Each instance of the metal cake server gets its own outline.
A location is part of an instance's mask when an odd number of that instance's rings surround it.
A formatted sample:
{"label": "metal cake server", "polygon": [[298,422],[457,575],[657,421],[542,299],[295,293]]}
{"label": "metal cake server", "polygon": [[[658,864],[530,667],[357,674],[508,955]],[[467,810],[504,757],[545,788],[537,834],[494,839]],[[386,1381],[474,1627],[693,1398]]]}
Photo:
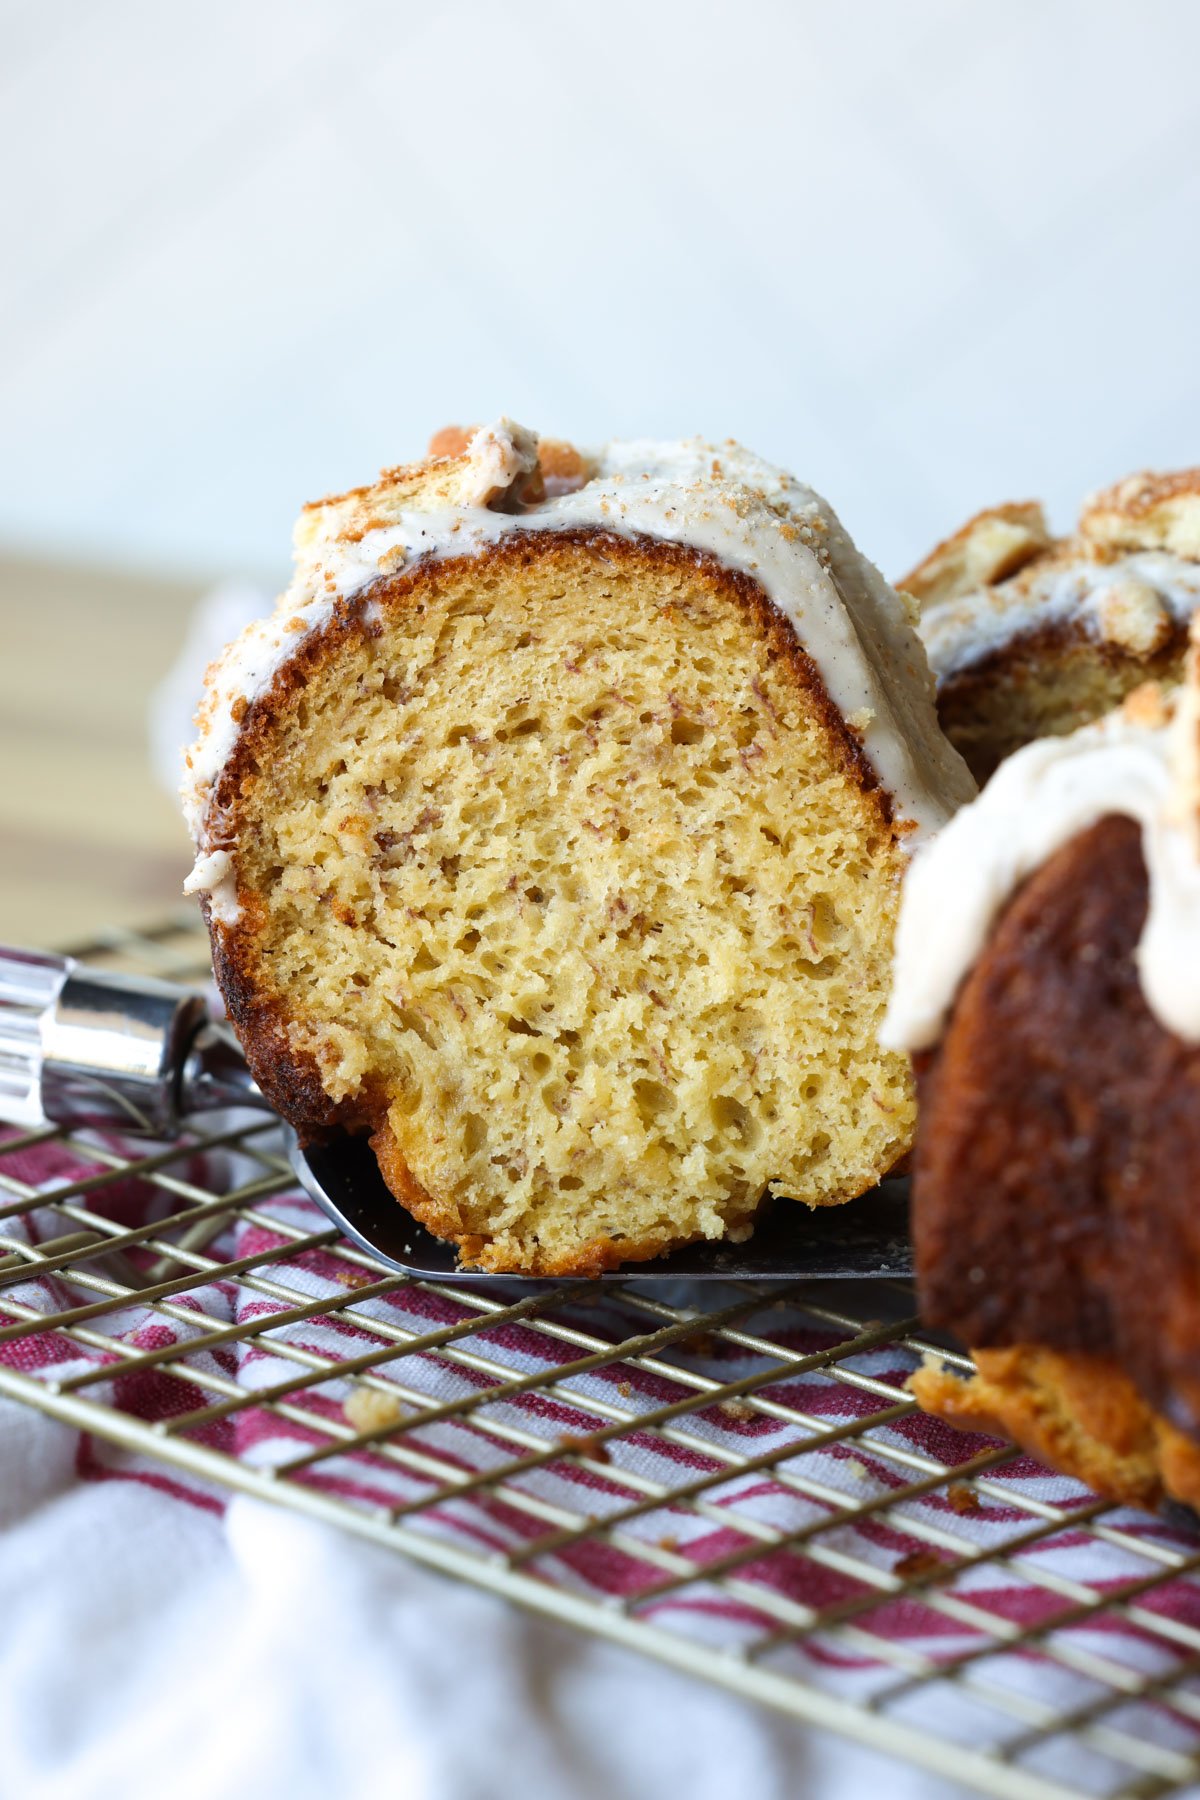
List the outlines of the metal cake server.
{"label": "metal cake server", "polygon": [[[0,948],[0,1120],[31,1130],[47,1123],[75,1127],[103,1126],[167,1140],[192,1116],[232,1108],[273,1110],[254,1082],[230,1027],[210,1020],[202,996],[155,980],[99,971],[58,955]],[[598,1279],[642,1282],[668,1279],[764,1281],[906,1277],[913,1271],[907,1212],[907,1181],[891,1179],[849,1205],[812,1210],[784,1200],[766,1210],[748,1242],[693,1245],[650,1263],[631,1264]],[[487,1283],[517,1279],[462,1268],[455,1249],[420,1226],[390,1194],[365,1139],[344,1134],[324,1146],[302,1146],[292,1129],[284,1127],[288,1155],[298,1180],[321,1210],[353,1241],[392,1268],[417,1278]]]}

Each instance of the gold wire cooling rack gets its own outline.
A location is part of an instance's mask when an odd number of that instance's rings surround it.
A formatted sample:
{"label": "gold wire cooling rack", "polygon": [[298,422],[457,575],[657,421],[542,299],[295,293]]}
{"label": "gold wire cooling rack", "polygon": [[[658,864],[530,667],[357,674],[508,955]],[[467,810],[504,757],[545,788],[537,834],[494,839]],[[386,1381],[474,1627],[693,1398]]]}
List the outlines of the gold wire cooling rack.
{"label": "gold wire cooling rack", "polygon": [[[1174,1795],[1200,1783],[1200,1540],[1187,1525],[1107,1505],[992,1440],[962,1438],[917,1412],[904,1381],[927,1350],[963,1362],[922,1335],[904,1283],[776,1288],[413,1283],[345,1243],[298,1194],[267,1119],[239,1115],[153,1148],[47,1129],[0,1140],[0,1391],[78,1428],[128,1471],[168,1463],[178,1484],[208,1499],[232,1489],[289,1506],[753,1699],[993,1794],[1023,1800]],[[73,951],[86,960],[192,982],[208,976],[206,942],[190,917],[142,933],[108,932]]]}

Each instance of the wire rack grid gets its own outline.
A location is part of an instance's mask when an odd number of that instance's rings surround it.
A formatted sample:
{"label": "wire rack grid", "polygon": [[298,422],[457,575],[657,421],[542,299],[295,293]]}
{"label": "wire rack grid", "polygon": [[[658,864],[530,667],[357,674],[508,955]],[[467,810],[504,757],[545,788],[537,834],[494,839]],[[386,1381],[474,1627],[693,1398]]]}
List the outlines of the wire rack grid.
{"label": "wire rack grid", "polygon": [[[797,1717],[1013,1800],[1143,1799],[1200,1788],[1200,1541],[1188,1524],[1113,1508],[993,1440],[961,1437],[918,1413],[904,1383],[924,1353],[964,1362],[921,1334],[910,1289],[898,1283],[709,1287],[411,1282],[344,1241],[296,1190],[269,1119],[241,1115],[199,1125],[175,1143],[151,1146],[45,1129],[0,1138],[0,1391],[90,1434],[121,1469],[169,1463],[182,1491],[208,1503],[234,1489],[289,1506]],[[94,962],[195,982],[207,977],[206,943],[190,918],[140,933],[104,933],[74,952]]]}

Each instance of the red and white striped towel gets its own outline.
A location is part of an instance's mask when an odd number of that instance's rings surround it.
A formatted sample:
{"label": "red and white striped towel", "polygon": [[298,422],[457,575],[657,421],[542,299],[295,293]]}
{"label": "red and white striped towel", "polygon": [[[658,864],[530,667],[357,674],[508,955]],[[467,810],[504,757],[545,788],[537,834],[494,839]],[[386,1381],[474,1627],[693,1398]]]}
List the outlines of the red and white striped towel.
{"label": "red and white striped towel", "polygon": [[[208,1794],[338,1792],[377,1777],[404,1795],[652,1793],[850,1795],[880,1774],[869,1755],[810,1735],[748,1704],[444,1582],[346,1535],[261,1505],[8,1404],[0,1407],[0,1724],[0,1794],[148,1794],[157,1771],[173,1766]],[[902,1467],[858,1441],[805,1451],[797,1426],[751,1408],[689,1413],[686,1444],[650,1431],[624,1433],[600,1459],[556,1458],[520,1480],[530,1498],[600,1515],[630,1501],[620,1471],[667,1486],[720,1467],[722,1446],[757,1455],[796,1442],[788,1468],[860,1502],[904,1485]],[[705,1564],[743,1546],[746,1515],[788,1532],[829,1510],[764,1468],[719,1485],[709,1517],[667,1503],[625,1523],[620,1547],[589,1540],[537,1562],[539,1576],[593,1597],[637,1594],[662,1574],[638,1556],[639,1540]],[[493,1432],[452,1416],[416,1428],[410,1439],[440,1465],[468,1473],[510,1460],[505,1426],[549,1441],[585,1437],[609,1422],[591,1401],[649,1409],[687,1392],[666,1374],[616,1363],[573,1382],[570,1396],[521,1393],[489,1411]],[[755,1586],[822,1607],[862,1590],[852,1572],[785,1552],[745,1566],[736,1593],[697,1581],[642,1608],[646,1620],[725,1650],[753,1640],[768,1622]],[[984,1548],[1005,1543],[1029,1516],[990,1498],[965,1517],[936,1493],[821,1535],[820,1543],[882,1570],[930,1552],[906,1521],[941,1521]],[[146,1350],[278,1309],[281,1301],[215,1275],[178,1302],[207,1321],[194,1327],[136,1303],[96,1322],[100,1330]],[[475,1491],[414,1514],[421,1527],[469,1549],[512,1550],[546,1533],[544,1521],[498,1497]],[[847,1699],[868,1700],[896,1677],[862,1634],[782,1649],[772,1666]],[[279,1465],[325,1435],[262,1404],[202,1427],[198,1440],[258,1467]],[[1117,1586],[1148,1571],[1133,1549],[1066,1528],[1024,1552],[1027,1568],[1069,1581]],[[304,1479],[355,1504],[395,1506],[427,1493],[437,1476],[363,1452],[318,1463]],[[1056,1615],[1064,1598],[1008,1566],[984,1566],[959,1579],[954,1591],[994,1618],[1028,1624]],[[858,1617],[857,1625],[939,1660],[973,1646],[973,1628],[911,1598]],[[123,1376],[119,1363],[95,1395],[149,1422],[207,1405],[213,1392],[153,1369]],[[759,1392],[833,1425],[876,1410],[882,1402],[815,1369],[779,1379]],[[247,1257],[325,1223],[300,1194],[259,1202],[260,1224],[240,1222],[212,1248],[219,1257]],[[1071,1628],[1069,1643],[1136,1670],[1165,1671],[1173,1654],[1166,1641],[1139,1627],[1100,1620]],[[539,1371],[579,1353],[529,1324],[506,1322],[471,1344],[514,1376]],[[299,1372],[261,1337],[196,1353],[212,1371],[258,1392]],[[432,1351],[383,1368],[438,1406],[496,1379]],[[356,1302],[357,1313],[420,1333],[456,1323],[467,1309],[425,1288]],[[1084,1679],[1027,1654],[990,1660],[995,1679],[1066,1706],[1096,1692]],[[33,1373],[63,1375],[105,1355],[49,1333],[0,1345],[0,1360]],[[319,1247],[266,1274],[304,1300],[346,1296],[348,1264]],[[982,1446],[916,1414],[873,1429],[873,1439],[959,1462]],[[337,1312],[286,1327],[289,1343],[328,1358],[355,1355],[379,1342]],[[74,1151],[49,1143],[7,1157],[5,1171],[46,1192],[91,1172]],[[130,1225],[166,1209],[160,1192],[130,1179],[89,1194],[88,1206]],[[1078,1745],[1058,1744],[1042,1760],[1043,1771],[1104,1791],[1106,1766]],[[1012,1488],[1062,1504],[1082,1491],[1021,1458],[1003,1470]],[[1190,1626],[1200,1620],[1200,1585],[1181,1577],[1147,1604]],[[772,1338],[803,1354],[835,1339],[786,1310],[773,1316]],[[587,1330],[614,1338],[645,1327],[604,1294],[586,1310]],[[41,1311],[79,1302],[51,1276],[0,1292]],[[733,1381],[759,1364],[717,1338],[703,1350],[705,1371]],[[911,1365],[887,1344],[855,1360],[859,1373],[898,1382]],[[1158,1519],[1120,1514],[1129,1542],[1192,1543]],[[344,1418],[345,1384],[329,1383],[298,1398],[313,1415]],[[947,1729],[953,1695],[915,1697],[903,1718]],[[888,1793],[946,1794],[943,1784],[887,1765]],[[1191,1747],[1186,1729],[1163,1710],[1144,1725],[1163,1743]],[[62,1233],[61,1216],[41,1211],[27,1225],[40,1238]],[[975,1748],[983,1727],[966,1708],[958,1727]]]}

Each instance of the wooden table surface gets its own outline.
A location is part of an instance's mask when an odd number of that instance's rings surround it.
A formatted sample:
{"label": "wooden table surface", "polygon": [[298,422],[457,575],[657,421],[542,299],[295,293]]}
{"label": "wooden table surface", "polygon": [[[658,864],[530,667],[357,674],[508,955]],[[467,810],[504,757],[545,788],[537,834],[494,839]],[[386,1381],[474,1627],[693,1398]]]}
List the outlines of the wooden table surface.
{"label": "wooden table surface", "polygon": [[147,743],[147,706],[150,693],[178,650],[199,585],[0,557],[0,941],[35,947],[63,947],[107,924],[148,925],[181,904],[180,887],[191,861],[178,807],[151,772]]}

